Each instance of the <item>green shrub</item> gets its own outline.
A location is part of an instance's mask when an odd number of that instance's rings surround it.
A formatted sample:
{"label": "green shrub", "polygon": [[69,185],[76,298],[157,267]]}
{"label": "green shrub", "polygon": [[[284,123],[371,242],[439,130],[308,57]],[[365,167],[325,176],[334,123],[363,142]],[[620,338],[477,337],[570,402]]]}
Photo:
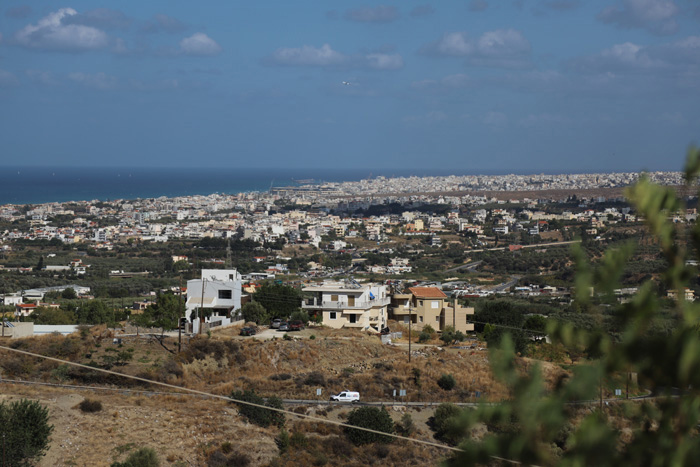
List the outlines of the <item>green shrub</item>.
{"label": "green shrub", "polygon": [[[266,400],[251,390],[247,390],[243,392],[239,391],[232,392],[231,397],[238,406],[240,414],[245,417],[253,423],[263,427],[272,425],[283,426],[285,422],[285,417],[283,413],[267,409],[258,406],[265,406],[279,409],[283,408],[281,399],[277,397],[272,397]],[[256,406],[236,401],[247,402],[258,405]]]}
{"label": "green shrub", "polygon": [[310,320],[308,313],[300,310],[300,311],[293,312],[290,318],[290,321],[297,321],[295,320],[301,321],[306,325]]}
{"label": "green shrub", "polygon": [[257,324],[268,323],[269,319],[269,315],[267,311],[264,306],[257,302],[247,302],[241,309],[241,313],[246,323],[247,322],[254,322]]}
{"label": "green shrub", "polygon": [[451,374],[444,374],[438,379],[437,383],[440,388],[444,390],[452,390],[455,386],[456,385],[456,381],[453,375]]}
{"label": "green shrub", "polygon": [[428,341],[432,339],[432,334],[422,331],[419,335],[418,341],[419,343],[423,343]]}
{"label": "green shrub", "polygon": [[[394,424],[388,412],[384,408],[370,407],[368,406],[355,409],[348,414],[347,423],[350,425],[371,429],[387,433],[393,433],[394,429]],[[375,433],[357,429],[346,427],[345,431],[350,441],[357,445],[379,442],[386,443],[392,442],[393,438]]]}
{"label": "green shrub", "polygon": [[97,400],[87,398],[79,403],[79,409],[83,412],[87,413],[91,413],[98,412],[102,410],[102,403],[98,400]]}
{"label": "green shrub", "polygon": [[8,404],[4,402],[0,403],[0,438],[3,443],[3,462],[10,466],[28,466],[33,465],[45,454],[49,447],[49,439],[54,427],[48,423],[49,419],[49,410],[36,401],[23,399]]}
{"label": "green shrub", "polygon": [[303,432],[294,431],[290,438],[290,446],[299,449],[303,449],[307,447],[309,443],[308,439]]}
{"label": "green shrub", "polygon": [[153,448],[143,447],[129,455],[125,461],[121,463],[117,462],[111,464],[111,467],[160,467],[160,462],[156,452]]}
{"label": "green shrub", "polygon": [[280,454],[286,453],[289,448],[290,444],[290,438],[289,434],[286,430],[282,429],[277,437],[276,436],[275,442],[278,447]]}
{"label": "green shrub", "polygon": [[400,434],[404,436],[409,436],[414,433],[416,428],[413,419],[409,413],[404,413],[399,423],[396,424],[396,431]]}
{"label": "green shrub", "polygon": [[458,406],[450,403],[443,403],[438,406],[433,417],[428,421],[431,428],[435,433],[435,437],[452,445],[456,445],[461,441],[461,437],[457,434],[453,433],[452,427],[454,422],[454,418],[459,415],[462,411]]}

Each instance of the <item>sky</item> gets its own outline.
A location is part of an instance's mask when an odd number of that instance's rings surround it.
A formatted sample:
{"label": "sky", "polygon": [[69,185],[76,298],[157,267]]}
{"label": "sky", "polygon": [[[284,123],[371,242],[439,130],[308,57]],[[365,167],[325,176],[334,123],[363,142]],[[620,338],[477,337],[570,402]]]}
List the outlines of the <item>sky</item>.
{"label": "sky", "polygon": [[477,173],[681,170],[687,148],[700,137],[700,3],[692,0],[465,0],[378,2],[284,0],[255,2],[158,0],[121,2],[92,0],[30,1],[4,0],[0,6],[0,166],[180,167],[225,168],[432,169]]}

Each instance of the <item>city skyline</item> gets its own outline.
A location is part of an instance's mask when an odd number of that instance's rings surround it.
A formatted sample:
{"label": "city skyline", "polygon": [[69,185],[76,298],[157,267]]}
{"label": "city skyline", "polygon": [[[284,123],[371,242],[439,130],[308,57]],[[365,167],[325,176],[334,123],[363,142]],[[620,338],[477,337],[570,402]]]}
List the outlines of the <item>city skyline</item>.
{"label": "city skyline", "polygon": [[491,171],[545,172],[678,170],[687,145],[697,140],[700,112],[695,104],[700,93],[700,8],[690,1],[642,0],[580,2],[575,0],[498,2],[475,0],[457,3],[303,2],[254,5],[218,2],[202,5],[156,1],[145,4],[115,4],[88,2],[7,2],[0,11],[0,105],[3,124],[3,165],[102,166],[365,168],[446,168]]}

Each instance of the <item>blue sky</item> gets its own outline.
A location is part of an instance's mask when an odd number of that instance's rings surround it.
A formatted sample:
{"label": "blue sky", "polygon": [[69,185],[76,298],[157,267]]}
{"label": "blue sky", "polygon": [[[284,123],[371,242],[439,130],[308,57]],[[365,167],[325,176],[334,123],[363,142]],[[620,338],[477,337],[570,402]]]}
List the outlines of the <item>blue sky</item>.
{"label": "blue sky", "polygon": [[536,0],[406,1],[390,3],[340,1],[210,2],[151,0],[147,2],[51,1],[16,2],[5,0],[0,10],[0,165],[227,167],[271,167],[445,169],[475,172],[547,172],[680,170],[686,148],[700,137],[700,5],[690,0]]}

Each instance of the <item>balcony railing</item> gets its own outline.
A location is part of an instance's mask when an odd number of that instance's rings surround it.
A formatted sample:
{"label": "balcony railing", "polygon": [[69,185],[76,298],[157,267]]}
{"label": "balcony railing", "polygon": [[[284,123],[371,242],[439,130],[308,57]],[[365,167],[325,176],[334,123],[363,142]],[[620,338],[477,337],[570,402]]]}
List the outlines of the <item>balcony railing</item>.
{"label": "balcony railing", "polygon": [[378,306],[387,306],[390,302],[390,298],[386,297],[387,298],[379,298],[367,301],[355,301],[352,305],[346,302],[336,301],[324,301],[316,298],[306,299],[302,302],[302,308],[315,309],[367,309]]}

